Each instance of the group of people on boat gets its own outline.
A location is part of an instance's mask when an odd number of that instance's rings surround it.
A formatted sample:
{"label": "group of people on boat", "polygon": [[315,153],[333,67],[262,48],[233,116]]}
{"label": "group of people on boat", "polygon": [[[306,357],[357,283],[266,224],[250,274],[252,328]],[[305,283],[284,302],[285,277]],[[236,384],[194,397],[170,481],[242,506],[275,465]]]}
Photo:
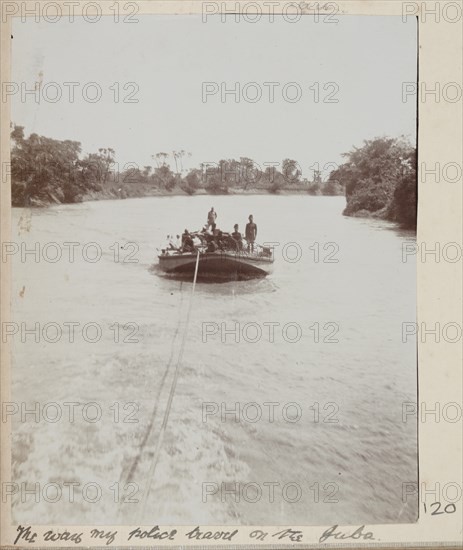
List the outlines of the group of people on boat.
{"label": "group of people on boat", "polygon": [[207,252],[225,251],[254,253],[257,234],[257,226],[253,219],[253,215],[249,215],[244,237],[239,230],[239,225],[235,223],[233,232],[223,232],[217,228],[217,214],[213,206],[207,216],[207,223],[200,231],[189,232],[186,228],[181,236],[177,235],[175,240],[173,235],[168,235],[165,252],[190,253],[200,250]]}

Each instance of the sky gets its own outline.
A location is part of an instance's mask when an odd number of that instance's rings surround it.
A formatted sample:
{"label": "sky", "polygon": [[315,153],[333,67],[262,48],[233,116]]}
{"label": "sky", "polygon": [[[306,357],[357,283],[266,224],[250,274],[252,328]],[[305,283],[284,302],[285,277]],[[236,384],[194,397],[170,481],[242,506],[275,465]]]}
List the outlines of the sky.
{"label": "sky", "polygon": [[[81,141],[84,154],[102,147],[114,148],[118,164],[154,165],[152,154],[186,150],[185,168],[229,158],[250,157],[261,166],[291,158],[299,161],[304,177],[311,179],[313,168],[319,166],[325,175],[343,159],[342,154],[374,137],[406,135],[415,142],[416,104],[414,95],[402,102],[403,83],[416,81],[417,25],[415,19],[390,16],[337,16],[339,23],[327,23],[306,15],[294,24],[277,16],[272,23],[265,17],[254,23],[228,15],[223,23],[219,17],[209,17],[204,24],[200,15],[138,15],[138,23],[115,22],[110,15],[93,24],[80,19],[52,22],[14,19],[12,35],[12,81],[18,85],[12,96],[12,121],[25,127],[26,136],[33,132],[52,138]],[[38,94],[21,95],[21,90],[33,90],[37,83]],[[74,82],[74,101],[70,102],[71,86],[64,83]],[[220,93],[232,89],[238,90],[238,95]],[[96,102],[90,102],[98,91],[102,97]],[[58,89],[63,96],[54,102]]]}

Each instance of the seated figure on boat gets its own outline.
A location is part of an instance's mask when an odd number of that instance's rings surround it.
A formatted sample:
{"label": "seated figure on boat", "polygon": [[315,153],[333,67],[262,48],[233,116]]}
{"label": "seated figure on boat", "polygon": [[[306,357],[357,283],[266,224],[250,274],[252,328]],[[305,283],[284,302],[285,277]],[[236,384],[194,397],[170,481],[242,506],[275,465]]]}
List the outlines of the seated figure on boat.
{"label": "seated figure on boat", "polygon": [[177,252],[180,251],[181,247],[181,242],[180,235],[176,235],[176,239],[174,241],[174,235],[170,235],[168,250]]}
{"label": "seated figure on boat", "polygon": [[178,250],[178,246],[174,243],[173,235],[167,235],[166,241],[164,247],[163,245],[162,249],[164,253],[173,251]]}
{"label": "seated figure on boat", "polygon": [[208,240],[207,245],[206,252],[211,253],[213,253],[217,251],[218,249],[218,245],[215,239],[213,238]]}
{"label": "seated figure on boat", "polygon": [[213,235],[205,235],[206,252],[211,253],[218,251],[227,251],[227,242],[222,231],[218,230],[215,230]]}
{"label": "seated figure on boat", "polygon": [[243,239],[241,233],[239,232],[239,228],[238,224],[234,224],[234,230],[231,234],[230,239],[230,243],[234,250],[238,251],[242,251],[243,249]]}
{"label": "seated figure on boat", "polygon": [[206,245],[206,252],[211,253],[219,251],[222,252],[240,252],[244,250],[243,239],[237,223],[234,227],[235,231],[231,233],[224,232],[218,229],[214,230],[211,235],[209,232],[201,232],[200,235],[204,240],[204,244]]}
{"label": "seated figure on boat", "polygon": [[185,229],[183,234],[182,235],[182,244],[181,251],[184,252],[194,252],[194,248],[195,249],[193,240],[188,230],[186,229]]}
{"label": "seated figure on boat", "polygon": [[227,238],[221,230],[219,230],[215,239],[219,250],[225,252],[228,248],[228,240]]}

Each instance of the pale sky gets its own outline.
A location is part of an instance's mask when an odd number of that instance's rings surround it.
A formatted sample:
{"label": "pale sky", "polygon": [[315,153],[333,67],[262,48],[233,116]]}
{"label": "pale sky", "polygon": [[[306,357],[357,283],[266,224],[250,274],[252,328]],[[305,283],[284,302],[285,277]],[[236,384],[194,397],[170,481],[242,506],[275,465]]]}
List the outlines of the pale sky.
{"label": "pale sky", "polygon": [[[187,162],[188,167],[225,158],[250,157],[262,166],[264,162],[278,162],[287,157],[300,161],[304,177],[311,177],[310,165],[342,162],[341,154],[373,137],[407,135],[415,142],[416,108],[415,96],[402,101],[402,83],[416,81],[417,27],[415,19],[387,16],[338,16],[338,24],[317,22],[309,15],[292,24],[278,17],[271,24],[266,17],[254,24],[241,20],[238,24],[231,15],[224,24],[218,17],[202,22],[200,16],[139,16],[136,24],[115,23],[110,16],[95,23],[63,20],[57,23],[13,20],[12,81],[33,90],[35,81],[59,83],[62,87],[63,98],[54,104],[41,97],[39,105],[30,94],[22,100],[19,92],[12,97],[12,121],[25,127],[27,135],[32,132],[54,138],[80,141],[84,152],[94,152],[101,147],[113,147],[118,163],[154,164],[151,154],[183,149],[193,154]],[[215,82],[219,88],[258,83],[263,97],[256,103],[247,102],[241,93],[238,103],[230,94],[223,103],[219,93],[202,100],[203,82]],[[95,81],[101,87],[102,99],[92,104],[82,98],[84,85]],[[289,82],[296,82],[302,94],[298,102],[291,103],[284,99],[281,89]],[[124,84],[135,82],[139,89],[133,96],[139,103],[125,103],[121,100],[135,89],[132,85],[124,91]],[[326,83],[335,83],[338,89],[332,97],[339,103],[324,103],[323,99],[336,88],[322,89]],[[77,82],[74,104],[69,101],[69,87],[62,86],[66,82]],[[274,89],[274,102],[269,102],[269,87],[265,82],[279,83]],[[120,101],[115,103],[115,83],[119,83]],[[318,103],[314,95],[317,81],[320,91]],[[56,88],[48,87],[49,98],[53,98]],[[248,86],[249,97],[254,97],[256,89]],[[286,92],[292,98],[297,88],[291,87]],[[92,98],[96,89],[88,88]]]}

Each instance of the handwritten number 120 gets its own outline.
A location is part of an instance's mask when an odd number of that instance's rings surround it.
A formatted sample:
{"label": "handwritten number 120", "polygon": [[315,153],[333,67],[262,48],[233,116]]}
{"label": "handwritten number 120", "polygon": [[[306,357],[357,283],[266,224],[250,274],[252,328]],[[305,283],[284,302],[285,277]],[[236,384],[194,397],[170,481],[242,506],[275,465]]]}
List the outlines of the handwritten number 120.
{"label": "handwritten number 120", "polygon": [[[450,503],[446,505],[442,512],[438,510],[440,510],[442,506],[441,502],[435,502],[431,504],[430,505],[431,509],[434,505],[436,507],[431,513],[431,515],[440,515],[445,513],[450,514],[455,512],[456,511],[456,507],[454,503]],[[423,503],[425,513],[427,513],[427,508],[426,503]]]}

